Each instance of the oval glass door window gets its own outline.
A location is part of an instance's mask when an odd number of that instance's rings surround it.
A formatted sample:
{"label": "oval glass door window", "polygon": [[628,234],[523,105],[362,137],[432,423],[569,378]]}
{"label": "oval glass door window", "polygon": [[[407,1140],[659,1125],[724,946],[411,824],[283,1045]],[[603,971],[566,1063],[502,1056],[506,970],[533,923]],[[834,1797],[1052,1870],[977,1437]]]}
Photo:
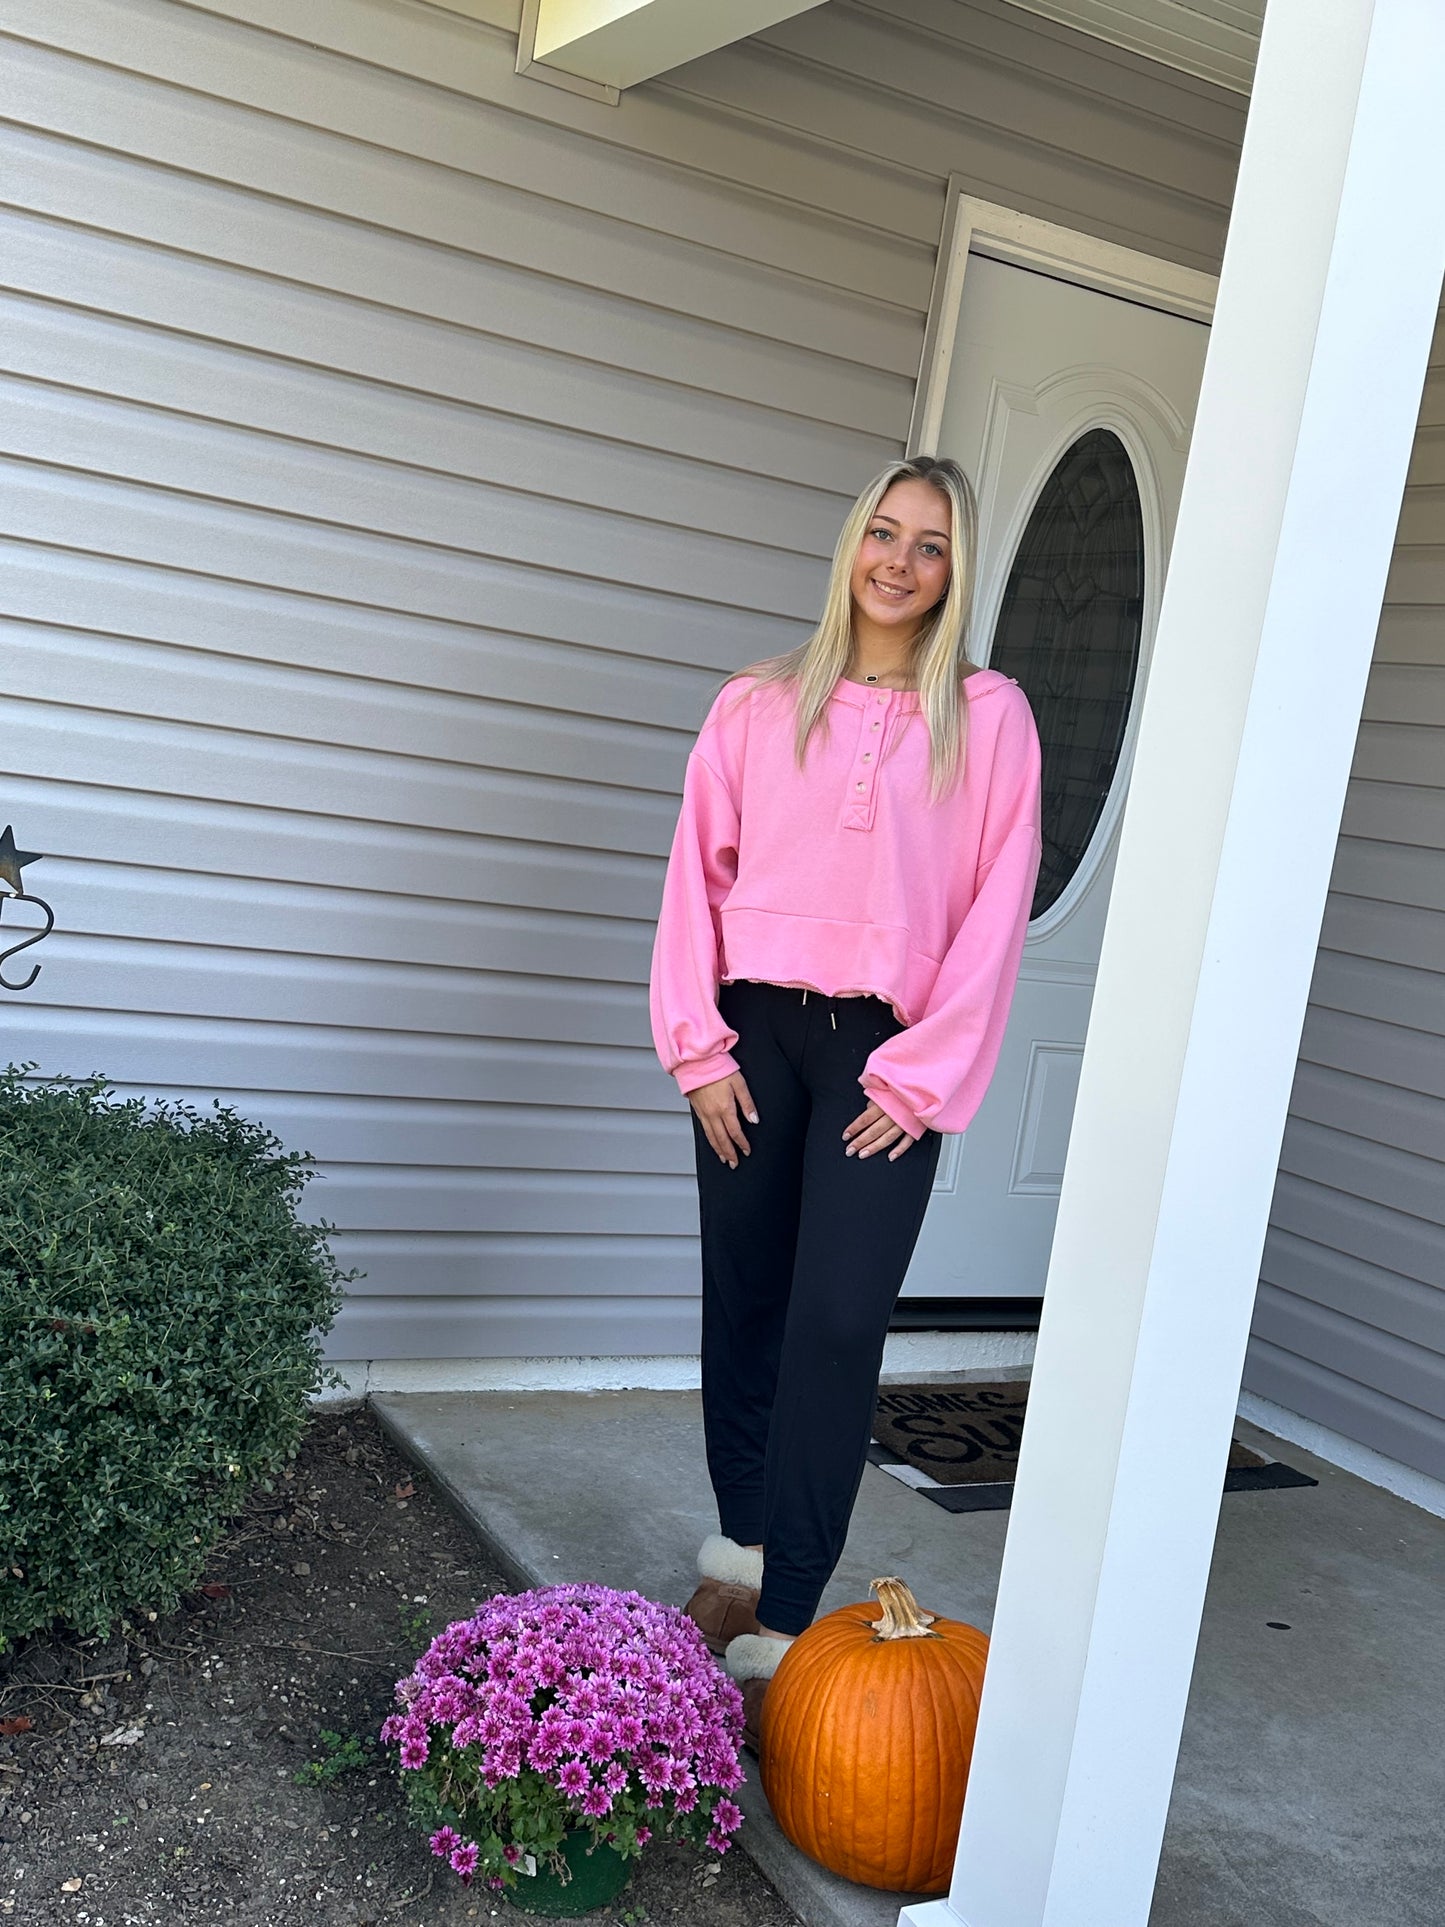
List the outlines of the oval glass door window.
{"label": "oval glass door window", "polygon": [[1042,749],[1042,861],[1030,918],[1036,919],[1059,899],[1079,868],[1101,817],[1119,761],[1138,668],[1144,592],[1143,524],[1136,475],[1119,436],[1102,427],[1087,431],[1064,453],[1042,489],[1019,542],[998,615],[989,665],[1018,680],[1033,707]]}

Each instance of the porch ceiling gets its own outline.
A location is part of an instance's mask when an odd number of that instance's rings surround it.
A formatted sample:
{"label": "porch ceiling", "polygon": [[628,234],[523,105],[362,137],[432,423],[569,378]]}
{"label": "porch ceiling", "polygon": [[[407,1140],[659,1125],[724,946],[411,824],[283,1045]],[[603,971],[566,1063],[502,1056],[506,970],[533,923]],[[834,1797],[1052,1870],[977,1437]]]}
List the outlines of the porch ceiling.
{"label": "porch ceiling", "polygon": [[1250,90],[1266,0],[1010,0],[1010,4],[1244,94]]}
{"label": "porch ceiling", "polygon": [[[725,8],[711,0],[521,0],[521,70],[616,96],[616,92],[820,5],[822,0],[730,0]],[[1008,0],[1008,4],[1245,95],[1250,91],[1266,0]],[[491,16],[497,0],[436,0],[455,11]],[[505,0],[500,13],[511,14]]]}

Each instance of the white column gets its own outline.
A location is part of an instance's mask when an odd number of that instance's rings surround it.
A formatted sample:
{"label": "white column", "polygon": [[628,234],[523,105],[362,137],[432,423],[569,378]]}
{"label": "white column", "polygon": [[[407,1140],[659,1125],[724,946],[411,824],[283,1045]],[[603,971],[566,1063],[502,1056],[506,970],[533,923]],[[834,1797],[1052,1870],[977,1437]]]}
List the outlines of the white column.
{"label": "white column", "polygon": [[1146,1927],[1177,1754],[1284,1119],[1445,262],[1445,4],[1427,0],[1269,0],[1213,326],[1143,717],[1071,1137],[954,1884],[949,1899],[904,1909],[902,1927]]}

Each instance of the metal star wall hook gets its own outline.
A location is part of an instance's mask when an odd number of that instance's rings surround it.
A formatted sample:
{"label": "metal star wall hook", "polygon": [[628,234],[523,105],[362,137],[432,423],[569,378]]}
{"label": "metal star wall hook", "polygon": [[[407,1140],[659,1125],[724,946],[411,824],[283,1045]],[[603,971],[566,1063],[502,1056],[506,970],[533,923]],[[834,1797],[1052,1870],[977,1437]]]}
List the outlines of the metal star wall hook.
{"label": "metal star wall hook", "polygon": [[27,864],[41,859],[41,853],[19,851],[15,844],[12,826],[7,824],[0,838],[0,881],[7,883],[15,895],[24,895],[26,890],[20,873]]}
{"label": "metal star wall hook", "polygon": [[[21,851],[16,846],[11,825],[7,825],[0,837],[0,881],[9,886],[9,892],[0,892],[0,916],[8,899],[13,898],[35,904],[45,914],[46,922],[43,928],[29,932],[18,941],[0,950],[0,967],[11,957],[43,940],[53,928],[55,920],[52,908],[46,901],[25,891],[21,872],[26,865],[41,859],[41,853]],[[35,982],[41,967],[37,963],[23,982],[10,982],[0,969],[0,989],[15,992],[28,990]]]}

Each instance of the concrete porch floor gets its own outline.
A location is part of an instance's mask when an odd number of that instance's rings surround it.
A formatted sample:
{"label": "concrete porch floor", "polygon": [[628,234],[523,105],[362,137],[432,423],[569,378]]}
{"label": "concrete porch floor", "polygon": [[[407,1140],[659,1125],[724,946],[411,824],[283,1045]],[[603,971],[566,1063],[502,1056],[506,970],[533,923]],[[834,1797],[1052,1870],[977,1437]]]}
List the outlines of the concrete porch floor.
{"label": "concrete porch floor", "polygon": [[[1240,1439],[1319,1478],[1319,1487],[1225,1496],[1150,1927],[1445,1927],[1445,1521],[1240,1422]],[[520,1584],[593,1580],[681,1603],[691,1589],[696,1546],[716,1522],[702,1459],[697,1394],[687,1392],[555,1393],[396,1394],[372,1397],[373,1409],[406,1451],[427,1468]],[[821,1610],[868,1597],[869,1580],[883,1572],[903,1575],[926,1606],[989,1629],[1008,1513],[948,1514],[871,1466],[866,1471],[846,1551]],[[807,1927],[894,1927],[900,1899],[842,1883],[791,1848],[773,1824],[753,1769],[745,1795],[744,1845]]]}

